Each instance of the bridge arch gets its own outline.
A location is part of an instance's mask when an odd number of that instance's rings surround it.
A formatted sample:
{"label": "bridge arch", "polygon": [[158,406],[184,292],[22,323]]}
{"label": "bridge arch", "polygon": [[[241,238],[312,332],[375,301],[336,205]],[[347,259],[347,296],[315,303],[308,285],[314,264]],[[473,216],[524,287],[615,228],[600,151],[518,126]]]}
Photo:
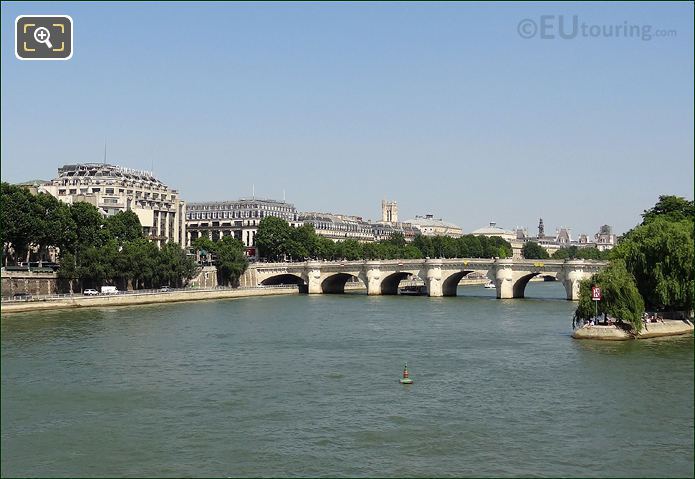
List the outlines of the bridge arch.
{"label": "bridge arch", "polygon": [[550,281],[556,281],[557,279],[556,274],[552,273],[542,272],[531,272],[533,273],[526,274],[520,277],[514,282],[513,287],[513,298],[524,298],[525,293],[525,289],[527,285],[531,279],[538,276]]}
{"label": "bridge arch", "polygon": [[308,292],[308,286],[306,280],[300,276],[295,274],[289,273],[281,273],[269,277],[260,282],[260,284],[265,286],[276,285],[298,285],[300,293],[304,293]]}
{"label": "bridge arch", "polygon": [[389,274],[382,279],[380,285],[380,290],[382,295],[398,295],[398,288],[401,281],[411,276],[417,277],[418,279],[422,279],[417,273],[410,271],[399,271]]}
{"label": "bridge arch", "polygon": [[443,296],[457,296],[457,288],[460,281],[467,275],[474,270],[464,270],[462,271],[454,272],[444,279],[442,283],[442,290]]}
{"label": "bridge arch", "polygon": [[324,278],[321,283],[321,292],[329,294],[341,294],[345,293],[345,284],[353,278],[357,278],[364,286],[364,281],[357,275],[349,273],[335,273]]}

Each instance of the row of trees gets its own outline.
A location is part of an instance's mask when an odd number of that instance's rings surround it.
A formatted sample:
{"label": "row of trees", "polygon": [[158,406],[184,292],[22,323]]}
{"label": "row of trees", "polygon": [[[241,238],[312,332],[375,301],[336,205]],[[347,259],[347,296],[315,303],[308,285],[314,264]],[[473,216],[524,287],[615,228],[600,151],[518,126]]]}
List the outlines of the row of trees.
{"label": "row of trees", "polygon": [[642,223],[625,234],[611,252],[611,263],[609,267],[580,285],[580,300],[575,315],[579,319],[588,319],[594,316],[594,305],[590,297],[590,289],[593,284],[602,288],[603,298],[598,305],[599,314],[605,313],[631,323],[638,332],[641,328],[641,317],[645,310],[656,311],[683,311],[692,315],[695,284],[693,265],[695,258],[695,204],[681,197],[662,195],[654,207],[644,211]]}
{"label": "row of trees", "polygon": [[442,236],[431,237],[418,235],[412,243],[407,243],[402,233],[396,232],[388,239],[376,242],[361,243],[353,239],[336,242],[318,235],[311,224],[306,224],[298,228],[292,228],[285,220],[274,217],[266,217],[260,221],[256,237],[256,242],[260,256],[271,261],[289,260],[294,261],[303,261],[308,259],[339,260],[415,259],[429,257],[453,258],[458,257],[512,257],[512,246],[502,238],[468,235],[457,238]]}
{"label": "row of trees", "polygon": [[[160,249],[153,243],[144,238],[139,238],[129,241],[124,241],[120,246],[117,241],[110,239],[103,244],[90,246],[79,252],[78,256],[66,251],[60,254],[60,266],[58,270],[58,277],[68,282],[73,293],[76,282],[79,290],[86,288],[96,288],[105,284],[116,285],[120,290],[133,289],[158,288],[163,285],[181,287],[196,274],[197,265],[176,243],[167,243]],[[116,213],[119,215],[128,213]]]}
{"label": "row of trees", "polygon": [[96,207],[88,203],[80,202],[68,205],[47,194],[41,193],[34,195],[24,188],[3,182],[1,186],[2,200],[0,207],[0,219],[3,248],[3,261],[5,265],[34,259],[45,260],[49,247],[58,248],[60,266],[58,271],[59,277],[69,282],[71,293],[76,282],[80,289],[114,283],[121,288],[150,288],[162,285],[181,286],[196,273],[196,265],[177,244],[171,243],[159,248],[143,236],[143,230],[137,215],[131,211],[120,212],[105,218]]}
{"label": "row of trees", "polygon": [[594,247],[579,247],[574,245],[560,248],[550,255],[546,249],[536,242],[527,241],[522,248],[522,254],[525,259],[576,259],[599,260],[605,260],[609,259],[611,254],[609,250],[601,251]]}

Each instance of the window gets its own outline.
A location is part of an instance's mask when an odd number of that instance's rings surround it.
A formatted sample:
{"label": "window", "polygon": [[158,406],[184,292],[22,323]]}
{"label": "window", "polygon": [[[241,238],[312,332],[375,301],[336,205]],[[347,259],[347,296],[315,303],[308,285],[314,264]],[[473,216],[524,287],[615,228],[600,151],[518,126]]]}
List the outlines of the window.
{"label": "window", "polygon": [[112,188],[106,188],[105,191],[106,194],[114,194],[114,189]]}

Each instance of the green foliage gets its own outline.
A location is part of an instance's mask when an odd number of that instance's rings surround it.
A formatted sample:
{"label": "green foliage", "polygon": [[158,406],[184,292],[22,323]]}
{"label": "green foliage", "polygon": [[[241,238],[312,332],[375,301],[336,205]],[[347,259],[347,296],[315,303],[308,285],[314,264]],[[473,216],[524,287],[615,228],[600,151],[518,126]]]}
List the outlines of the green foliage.
{"label": "green foliage", "polygon": [[12,258],[15,263],[24,258],[32,241],[42,235],[40,223],[35,206],[35,199],[26,189],[3,182],[1,186],[2,200],[0,204],[0,229],[3,241],[3,254],[7,254],[11,246],[14,252]]}
{"label": "green foliage", "polygon": [[[633,277],[626,268],[624,263],[618,260],[613,262],[604,270],[594,275],[588,280],[580,281],[580,293],[579,302],[575,314],[576,318],[582,320],[593,318],[597,309],[599,315],[606,314],[630,323],[635,331],[640,332],[642,325],[642,316],[644,312],[644,301],[638,290]],[[596,302],[591,299],[591,286],[600,286],[603,300]]]}
{"label": "green foliage", "polygon": [[690,218],[674,221],[672,215],[666,214],[652,218],[644,224],[633,229],[630,235],[614,249],[614,257],[624,260],[628,270],[634,275],[639,290],[650,309],[675,309],[689,311],[693,309],[693,294],[695,287],[695,281],[693,275],[693,262],[695,258],[695,251],[693,233],[693,222]]}
{"label": "green foliage", "polygon": [[102,215],[96,207],[86,202],[78,202],[73,204],[70,208],[71,215],[76,227],[76,240],[75,244],[76,256],[79,256],[80,252],[92,246],[101,246],[108,238],[101,234],[101,229],[104,222]]}
{"label": "green foliage", "polygon": [[280,218],[269,216],[260,220],[255,239],[256,245],[258,248],[260,256],[268,259],[272,261],[285,260],[289,253],[295,251],[290,249],[297,246],[289,244],[293,238],[292,228],[286,221]]}
{"label": "green foliage", "polygon": [[121,212],[105,219],[96,207],[88,203],[80,202],[68,205],[47,194],[41,193],[33,195],[26,189],[2,182],[2,188],[0,215],[4,255],[14,250],[13,261],[23,261],[31,247],[38,247],[39,254],[45,254],[49,247],[58,247],[60,266],[58,272],[59,278],[69,281],[71,289],[78,280],[82,287],[97,287],[104,284],[116,284],[122,289],[128,288],[159,287],[162,283],[179,286],[192,277],[195,271],[195,264],[177,244],[165,244],[160,251],[156,245],[143,238],[142,229],[137,215],[131,211]]}
{"label": "green foliage", "polygon": [[245,255],[245,247],[243,242],[230,236],[225,236],[214,242],[207,237],[201,237],[193,241],[192,246],[198,251],[201,256],[205,256],[217,269],[218,279],[218,284],[223,285],[237,285],[239,278],[248,266],[248,261]]}
{"label": "green foliage", "polygon": [[522,254],[524,258],[529,259],[549,259],[549,255],[546,249],[537,243],[531,241],[527,241],[522,248]]}
{"label": "green foliage", "polygon": [[206,235],[204,235],[199,237],[192,241],[191,245],[198,254],[202,263],[212,264],[214,260],[215,243]]}
{"label": "green foliage", "polygon": [[216,264],[218,271],[219,283],[223,285],[237,285],[239,278],[244,272],[248,266],[248,261],[245,256],[245,247],[243,242],[230,236],[225,236],[216,243],[216,253],[217,257]]}
{"label": "green foliage", "polygon": [[133,211],[120,211],[105,219],[103,231],[107,238],[113,238],[120,244],[136,240],[143,237],[142,226],[138,217]]}
{"label": "green foliage", "polygon": [[294,229],[284,220],[272,216],[261,220],[256,238],[260,256],[272,261],[302,261],[310,258],[330,260],[343,260],[414,259],[430,257],[452,258],[461,257],[499,257],[503,258],[512,256],[512,248],[510,243],[499,237],[481,237],[466,235],[459,238],[444,236],[431,237],[420,235],[416,236],[412,243],[407,243],[402,232],[396,232],[387,239],[377,242],[361,243],[353,239],[335,242],[317,235],[312,226],[308,224]]}
{"label": "green foliage", "polygon": [[691,219],[695,218],[695,205],[693,201],[689,201],[682,197],[670,195],[660,195],[658,201],[653,208],[644,211],[642,215],[643,219],[643,226],[659,218],[674,222],[678,222],[687,219]]}

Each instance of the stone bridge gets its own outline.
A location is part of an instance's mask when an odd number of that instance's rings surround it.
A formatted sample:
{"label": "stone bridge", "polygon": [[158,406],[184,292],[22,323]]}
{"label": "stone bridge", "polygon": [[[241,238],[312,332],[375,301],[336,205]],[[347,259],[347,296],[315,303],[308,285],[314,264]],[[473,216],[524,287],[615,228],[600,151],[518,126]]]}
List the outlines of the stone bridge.
{"label": "stone bridge", "polygon": [[356,278],[365,285],[368,295],[397,295],[400,281],[411,276],[418,277],[425,283],[429,297],[456,296],[458,283],[465,276],[474,272],[484,275],[495,283],[497,298],[523,298],[525,288],[531,278],[539,276],[554,278],[565,286],[567,300],[577,300],[579,296],[579,281],[589,277],[607,265],[606,261],[569,260],[462,259],[428,259],[410,260],[345,261],[341,262],[313,261],[290,263],[252,263],[241,279],[241,286],[288,284],[298,284],[301,291],[311,294],[328,293],[343,293],[347,282]]}

